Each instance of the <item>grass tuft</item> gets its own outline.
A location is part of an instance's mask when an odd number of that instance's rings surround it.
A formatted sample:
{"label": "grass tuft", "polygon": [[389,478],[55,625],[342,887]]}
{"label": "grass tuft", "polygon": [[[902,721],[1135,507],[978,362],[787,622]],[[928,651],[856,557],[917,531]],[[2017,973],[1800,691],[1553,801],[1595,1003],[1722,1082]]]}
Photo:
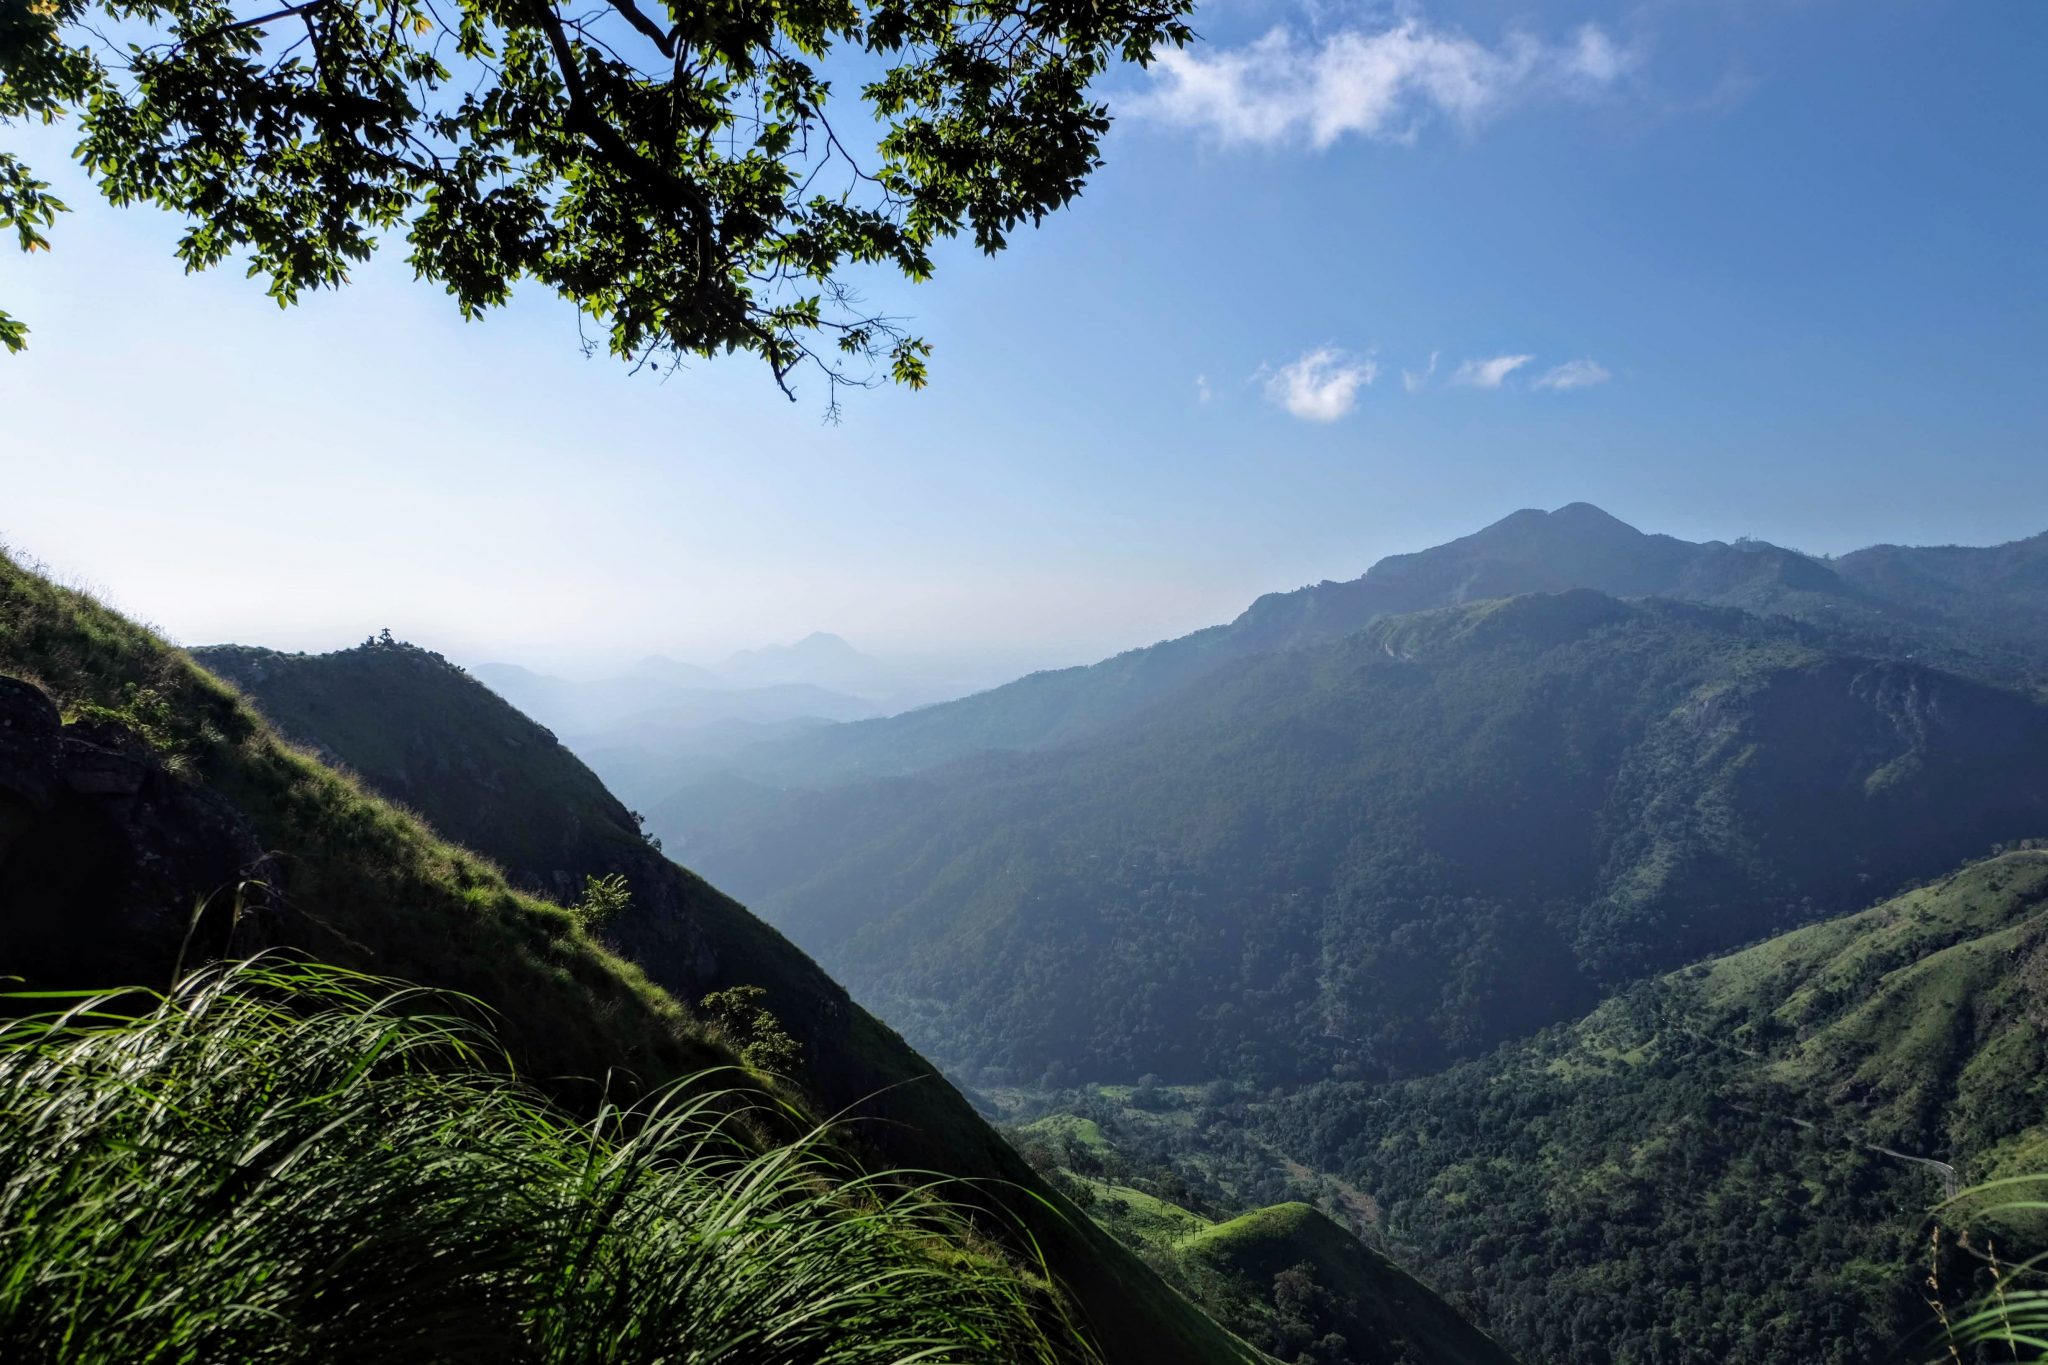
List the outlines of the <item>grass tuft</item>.
{"label": "grass tuft", "polygon": [[865,1174],[846,1165],[821,1127],[779,1145],[758,1142],[765,1095],[705,1073],[580,1122],[512,1078],[503,1048],[464,1012],[469,1003],[333,967],[268,956],[192,974],[137,1015],[118,1011],[114,997],[44,995],[12,1004],[45,1012],[0,1023],[0,1358],[80,1362],[388,1360],[862,1365],[867,1362],[1046,1362],[1087,1357],[1085,1347],[1062,1333],[1039,1284],[981,1247],[963,1209],[915,1178]]}

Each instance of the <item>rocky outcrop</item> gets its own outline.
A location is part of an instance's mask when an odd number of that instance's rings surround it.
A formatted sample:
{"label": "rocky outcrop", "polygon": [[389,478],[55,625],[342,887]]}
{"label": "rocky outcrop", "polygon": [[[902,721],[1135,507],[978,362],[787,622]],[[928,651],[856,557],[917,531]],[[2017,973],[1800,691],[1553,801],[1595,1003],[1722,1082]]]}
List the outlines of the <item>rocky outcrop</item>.
{"label": "rocky outcrop", "polygon": [[40,689],[19,679],[0,677],[0,973],[39,985],[87,987],[164,984],[181,955],[189,964],[226,951],[251,951],[268,939],[271,893],[264,851],[234,807],[215,794],[175,775],[141,739],[117,723],[63,723],[57,708]]}

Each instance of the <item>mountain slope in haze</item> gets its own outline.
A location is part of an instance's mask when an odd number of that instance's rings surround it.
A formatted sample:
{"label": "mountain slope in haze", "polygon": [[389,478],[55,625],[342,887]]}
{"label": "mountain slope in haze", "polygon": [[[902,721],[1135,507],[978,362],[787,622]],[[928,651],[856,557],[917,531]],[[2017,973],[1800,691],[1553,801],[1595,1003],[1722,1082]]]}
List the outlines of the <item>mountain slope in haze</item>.
{"label": "mountain slope in haze", "polygon": [[625,675],[587,680],[564,679],[501,663],[479,665],[473,672],[478,679],[520,711],[561,734],[573,737],[612,733],[627,727],[670,732],[728,721],[771,723],[803,718],[850,722],[880,715],[873,703],[811,683],[793,682],[734,688],[711,674],[702,681],[681,679],[648,661]]}
{"label": "mountain slope in haze", "polygon": [[[2043,1169],[2048,1139],[2048,850],[1997,855],[1861,912],[1810,926],[1636,988],[1576,1022],[1435,1075],[1385,1087],[1324,1082],[1250,1119],[1261,1139],[1363,1187],[1384,1211],[1384,1233],[1407,1259],[1533,1365],[1594,1365],[1654,1358],[1675,1365],[1845,1365],[1924,1358],[1938,1349],[1924,1297],[1928,1212],[1948,1191],[1940,1161],[1964,1184]],[[1942,1266],[1949,1293],[1971,1289],[1967,1257]]]}
{"label": "mountain slope in haze", "polygon": [[1099,734],[1233,659],[1342,637],[1385,617],[1498,597],[1584,588],[1623,598],[1655,596],[1789,617],[1854,635],[1863,652],[1918,656],[2009,682],[2033,678],[2048,667],[2048,593],[2040,585],[2048,537],[1990,550],[1867,550],[1834,562],[1755,541],[1697,543],[1640,531],[1588,503],[1574,503],[1552,511],[1521,510],[1477,532],[1423,551],[1383,558],[1359,578],[1263,595],[1234,621],[1078,668],[1039,673],[973,696],[897,716],[836,727],[734,753],[725,762],[744,776],[781,784],[825,785],[855,776],[909,773],[983,750],[1049,747]]}
{"label": "mountain slope in haze", "polygon": [[1996,547],[1913,547],[1882,545],[1855,551],[1832,562],[1838,576],[1872,596],[1911,612],[1921,621],[1942,626],[1950,637],[2011,641],[2036,653],[2048,652],[2048,532]]}
{"label": "mountain slope in haze", "polygon": [[[764,985],[772,1008],[808,1050],[807,1076],[823,1106],[856,1105],[879,1120],[874,1139],[891,1162],[1042,1187],[1024,1164],[974,1115],[951,1087],[933,1078],[895,1089],[876,1103],[875,1092],[924,1066],[781,938],[639,840],[628,814],[580,763],[543,731],[437,655],[407,646],[377,646],[317,656],[276,656],[263,651],[205,651],[207,658],[234,664],[255,701],[302,741],[339,756],[375,787],[385,784],[434,822],[471,830],[478,847],[512,863],[520,830],[546,827],[555,808],[585,837],[578,851],[592,861],[567,865],[576,875],[624,870],[639,901],[619,930],[621,944],[665,981],[683,966],[663,956],[650,907],[674,904],[680,916],[700,925],[717,962],[713,976],[690,979],[690,991],[739,982]],[[1079,1280],[1085,1302],[1100,1315],[1107,1304],[1130,1321],[1103,1330],[1120,1359],[1219,1359],[1220,1344],[1189,1330],[1180,1305],[1123,1249],[1091,1228],[1078,1242],[1062,1226],[1033,1224],[1063,1278]],[[1398,1267],[1373,1259],[1368,1279],[1355,1267],[1344,1281],[1353,1309],[1352,1361],[1507,1364],[1507,1358]]]}
{"label": "mountain slope in haze", "polygon": [[735,653],[722,663],[718,672],[736,686],[759,687],[804,683],[875,701],[891,699],[906,691],[907,681],[895,668],[854,648],[843,637],[825,632],[816,632],[788,645],[770,645]]}
{"label": "mountain slope in haze", "polygon": [[689,855],[820,956],[865,1001],[971,1078],[1029,1083],[1056,1064],[1083,1078],[1272,1081],[1414,1072],[1585,1010],[1612,984],[1831,914],[2008,840],[2048,830],[2048,707],[2005,690],[1912,663],[1858,658],[1800,624],[1654,599],[1631,603],[1579,590],[1388,618],[1337,642],[1270,653],[1222,668],[1097,742],[1037,753],[992,754],[925,773],[806,793],[707,784],[679,823],[698,832]]}
{"label": "mountain slope in haze", "polygon": [[[295,947],[343,965],[472,995],[498,1011],[499,1031],[525,1075],[588,1102],[606,1077],[627,1090],[733,1062],[729,1043],[679,1004],[726,985],[753,984],[805,1052],[791,1092],[809,1114],[849,1119],[849,1139],[890,1165],[960,1175],[952,1195],[1001,1211],[1004,1226],[1025,1226],[1110,1360],[1248,1362],[1253,1356],[1050,1192],[958,1093],[788,943],[733,902],[665,860],[634,886],[636,909],[616,933],[646,971],[588,938],[561,909],[515,892],[486,858],[442,841],[422,822],[284,741],[232,688],[133,623],[0,557],[0,675],[30,681],[0,687],[0,969],[63,988],[166,979],[180,958],[268,946]],[[385,667],[395,675],[387,695],[418,706],[438,693],[423,652],[377,648],[336,674],[349,706],[375,705],[381,689],[360,670]],[[436,664],[444,723],[484,751],[537,749],[546,736],[522,717],[499,737],[457,713],[489,695],[457,670]],[[189,868],[181,893],[233,892],[241,878],[247,905],[217,904],[188,932],[191,900],[139,904],[167,863]],[[501,788],[464,760],[444,769],[408,768],[415,800]],[[282,671],[311,715],[313,680],[297,667]],[[673,924],[647,922],[661,905],[677,905]],[[540,826],[500,815],[509,830]]]}

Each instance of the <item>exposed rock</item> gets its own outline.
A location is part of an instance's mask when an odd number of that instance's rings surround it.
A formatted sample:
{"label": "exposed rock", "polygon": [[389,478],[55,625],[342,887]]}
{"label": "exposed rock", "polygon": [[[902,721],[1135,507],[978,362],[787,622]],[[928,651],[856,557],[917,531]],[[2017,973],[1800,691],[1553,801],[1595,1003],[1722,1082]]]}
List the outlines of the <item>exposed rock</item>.
{"label": "exposed rock", "polygon": [[138,736],[105,722],[64,726],[51,700],[31,684],[0,676],[0,973],[40,984],[87,987],[161,983],[183,949],[188,963],[226,951],[251,951],[267,937],[267,891],[246,884],[267,879],[264,854],[237,811],[221,797],[172,773]]}

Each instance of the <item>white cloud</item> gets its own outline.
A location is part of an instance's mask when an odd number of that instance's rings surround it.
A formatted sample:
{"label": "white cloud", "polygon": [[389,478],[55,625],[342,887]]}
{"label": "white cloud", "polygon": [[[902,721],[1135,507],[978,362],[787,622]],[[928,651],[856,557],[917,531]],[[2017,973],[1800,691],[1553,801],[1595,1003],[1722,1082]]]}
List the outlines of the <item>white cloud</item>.
{"label": "white cloud", "polygon": [[1533,386],[1537,388],[1562,391],[1597,385],[1608,381],[1612,376],[1609,370],[1592,359],[1576,359],[1557,366],[1538,378]]}
{"label": "white cloud", "polygon": [[1198,403],[1207,404],[1213,399],[1213,393],[1210,383],[1205,374],[1198,374],[1195,379],[1196,397]]}
{"label": "white cloud", "polygon": [[1441,352],[1432,350],[1427,368],[1420,372],[1403,370],[1402,375],[1403,385],[1406,392],[1413,394],[1421,390],[1435,373]]}
{"label": "white cloud", "polygon": [[1519,354],[1465,360],[1452,375],[1450,381],[1454,385],[1497,390],[1511,374],[1534,359],[1533,355]]}
{"label": "white cloud", "polygon": [[1311,43],[1278,26],[1248,46],[1210,51],[1167,48],[1155,60],[1153,87],[1125,103],[1124,111],[1208,133],[1226,144],[1301,143],[1324,149],[1347,134],[1392,141],[1410,141],[1431,114],[1471,127],[1515,103],[1539,97],[1586,99],[1612,87],[1635,65],[1638,56],[1589,23],[1570,41],[1549,43],[1518,31],[1492,47],[1460,33],[1408,18],[1382,29],[1345,28]]}
{"label": "white cloud", "polygon": [[1375,382],[1379,368],[1370,357],[1356,358],[1329,346],[1308,352],[1268,375],[1264,386],[1267,397],[1294,416],[1308,421],[1331,422],[1346,415],[1355,407],[1359,391]]}

